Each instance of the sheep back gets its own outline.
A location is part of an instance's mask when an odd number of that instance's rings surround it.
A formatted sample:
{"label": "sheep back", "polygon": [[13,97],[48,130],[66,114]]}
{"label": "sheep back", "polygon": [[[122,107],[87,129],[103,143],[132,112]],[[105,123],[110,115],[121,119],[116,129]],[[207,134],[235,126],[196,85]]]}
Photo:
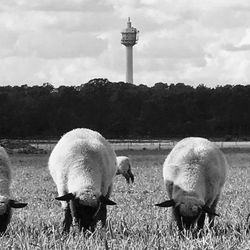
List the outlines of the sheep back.
{"label": "sheep back", "polygon": [[227,169],[227,163],[225,157],[216,145],[206,139],[197,137],[189,137],[191,138],[186,138],[177,143],[166,159],[163,166],[163,177],[170,198],[176,200],[177,203],[183,201],[184,197],[188,195],[195,197],[204,205],[210,206],[220,193],[225,181]]}
{"label": "sheep back", "polygon": [[0,199],[1,201],[1,196],[8,197],[9,195],[9,188],[11,180],[11,179],[10,160],[8,155],[4,148],[0,146]]}
{"label": "sheep back", "polygon": [[118,165],[122,163],[129,163],[129,158],[126,156],[117,156],[117,163]]}
{"label": "sheep back", "polygon": [[116,172],[116,156],[109,142],[102,137],[99,133],[88,129],[74,129],[63,136],[56,145],[51,154],[48,162],[50,172],[57,186],[58,190],[62,192],[59,195],[70,192],[75,193],[81,192],[85,190],[84,195],[86,195],[86,200],[90,201],[90,197],[95,191],[97,196],[102,195],[107,195],[109,186],[111,185]]}

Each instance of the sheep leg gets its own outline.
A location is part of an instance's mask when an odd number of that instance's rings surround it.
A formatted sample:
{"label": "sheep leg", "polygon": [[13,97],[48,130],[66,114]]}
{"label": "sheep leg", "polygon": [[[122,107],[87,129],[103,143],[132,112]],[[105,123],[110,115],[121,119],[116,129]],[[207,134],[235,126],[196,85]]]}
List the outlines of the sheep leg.
{"label": "sheep leg", "polygon": [[103,204],[102,205],[101,203],[100,208],[97,215],[96,216],[96,222],[100,220],[102,224],[102,227],[105,227],[106,223],[107,215],[107,206]]}
{"label": "sheep leg", "polygon": [[[210,214],[208,214],[209,222],[209,228],[212,228],[214,225],[214,220],[215,216]],[[215,212],[216,208],[219,198],[219,197],[218,195],[211,206],[211,211],[215,213],[216,211]]]}
{"label": "sheep leg", "polygon": [[[173,224],[177,223],[178,227],[180,227],[178,226],[182,224],[177,222],[180,222],[180,218],[179,218],[177,213],[178,213],[177,209],[175,208],[168,208],[167,213],[167,220],[169,224],[170,230],[171,232],[173,229]],[[165,183],[168,194],[168,198],[171,199],[172,199],[173,187],[173,182],[171,181],[166,181]]]}
{"label": "sheep leg", "polygon": [[[70,227],[72,223],[72,216],[70,206],[70,202],[65,201],[61,201],[61,206],[64,212],[63,228],[63,232],[69,233],[68,232],[70,231]],[[65,187],[63,186],[61,186],[57,188],[58,194],[58,196],[62,196],[66,194]]]}
{"label": "sheep leg", "polygon": [[180,213],[178,208],[172,208],[173,219],[174,217],[175,221],[176,222],[179,229],[181,232],[184,228],[183,229],[183,225]]}
{"label": "sheep leg", "polygon": [[64,213],[63,228],[63,232],[69,233],[68,232],[70,231],[70,227],[72,223],[72,219],[71,210],[69,204],[67,204],[67,205],[64,209]]}
{"label": "sheep leg", "polygon": [[172,232],[173,228],[173,225],[175,222],[174,208],[168,208],[167,211],[167,223],[168,221],[170,231]]}
{"label": "sheep leg", "polygon": [[[102,224],[102,227],[105,227],[106,223],[107,215],[107,207],[106,205],[101,203],[100,208],[96,217],[98,222],[98,220],[100,220]],[[108,189],[108,191],[106,195],[107,198],[109,198],[111,194],[112,190],[112,184],[111,184]]]}
{"label": "sheep leg", "polygon": [[98,211],[93,219],[93,220],[90,226],[90,230],[92,233],[95,229],[96,225],[98,221],[101,221],[102,225],[103,228],[106,225],[107,211],[106,205],[101,203],[99,208]]}
{"label": "sheep leg", "polygon": [[198,231],[199,230],[203,229],[204,225],[205,219],[206,214],[203,212],[202,212],[199,219],[198,218],[197,227]]}

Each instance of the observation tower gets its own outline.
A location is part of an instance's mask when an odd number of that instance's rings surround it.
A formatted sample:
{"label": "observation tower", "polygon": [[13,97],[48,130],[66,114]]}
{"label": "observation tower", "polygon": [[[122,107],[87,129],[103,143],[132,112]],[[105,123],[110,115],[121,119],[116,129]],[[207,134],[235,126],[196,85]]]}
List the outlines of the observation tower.
{"label": "observation tower", "polygon": [[128,27],[121,31],[122,36],[121,43],[122,44],[125,46],[126,46],[126,82],[129,83],[133,83],[133,46],[137,43],[138,39],[138,35],[139,31],[136,28],[132,27],[131,20],[130,22],[130,17],[128,17],[127,26]]}

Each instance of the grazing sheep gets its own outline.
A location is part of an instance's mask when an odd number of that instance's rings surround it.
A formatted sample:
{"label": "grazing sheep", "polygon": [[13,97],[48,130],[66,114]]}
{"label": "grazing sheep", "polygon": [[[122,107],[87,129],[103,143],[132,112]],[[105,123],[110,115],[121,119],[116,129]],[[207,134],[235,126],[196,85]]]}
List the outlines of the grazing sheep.
{"label": "grazing sheep", "polygon": [[25,207],[28,203],[21,203],[16,201],[12,199],[10,199],[10,187],[11,177],[10,160],[4,148],[0,146],[0,233],[6,232],[5,231],[10,221],[11,217],[11,208],[21,208]]}
{"label": "grazing sheep", "polygon": [[168,194],[170,200],[168,200],[156,205],[162,207],[172,207],[172,211],[169,211],[170,220],[176,221],[179,229],[193,229],[197,222],[197,229],[202,229],[204,225],[205,215],[208,214],[210,228],[214,225],[214,217],[219,215],[216,212],[216,208],[221,192],[223,186],[225,182],[226,174],[228,165],[224,156],[216,145],[206,139],[197,137],[190,137],[182,140],[178,143],[176,145],[167,157],[163,166],[163,174],[164,182],[166,186]]}
{"label": "grazing sheep", "polygon": [[129,182],[130,184],[130,179],[133,184],[134,180],[134,176],[131,171],[131,164],[129,158],[125,156],[119,156],[115,159],[117,159],[117,170],[116,175],[118,175],[122,174],[125,178],[128,184]]}
{"label": "grazing sheep", "polygon": [[88,129],[79,128],[66,133],[59,141],[51,153],[48,164],[51,175],[57,187],[58,195],[56,199],[61,201],[62,207],[64,210],[64,219],[63,223],[64,231],[68,232],[72,223],[72,216],[76,221],[80,230],[83,229],[84,231],[88,229],[93,231],[98,220],[101,220],[103,226],[105,225],[107,213],[106,205],[115,205],[115,203],[109,199],[112,189],[113,179],[117,171],[116,162],[116,156],[108,141],[103,138],[99,133]]}

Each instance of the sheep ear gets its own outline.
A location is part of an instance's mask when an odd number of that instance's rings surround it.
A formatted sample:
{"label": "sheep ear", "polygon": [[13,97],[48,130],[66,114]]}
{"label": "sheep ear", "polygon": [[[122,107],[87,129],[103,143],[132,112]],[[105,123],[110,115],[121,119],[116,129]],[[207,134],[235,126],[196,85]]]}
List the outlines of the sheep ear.
{"label": "sheep ear", "polygon": [[14,200],[10,200],[10,204],[9,202],[10,206],[10,207],[15,208],[22,208],[26,206],[27,206],[28,203],[22,203]]}
{"label": "sheep ear", "polygon": [[116,205],[116,203],[108,198],[103,196],[100,196],[100,202],[106,205]]}
{"label": "sheep ear", "polygon": [[176,202],[172,199],[165,201],[161,203],[155,204],[155,206],[164,207],[172,207],[176,205]]}
{"label": "sheep ear", "polygon": [[76,196],[72,193],[68,193],[62,196],[57,197],[54,199],[61,201],[69,201],[74,199],[75,197]]}
{"label": "sheep ear", "polygon": [[211,210],[212,209],[207,206],[203,206],[202,208],[202,212],[203,210],[204,212],[209,214],[210,215],[216,216],[220,216],[220,215]]}

